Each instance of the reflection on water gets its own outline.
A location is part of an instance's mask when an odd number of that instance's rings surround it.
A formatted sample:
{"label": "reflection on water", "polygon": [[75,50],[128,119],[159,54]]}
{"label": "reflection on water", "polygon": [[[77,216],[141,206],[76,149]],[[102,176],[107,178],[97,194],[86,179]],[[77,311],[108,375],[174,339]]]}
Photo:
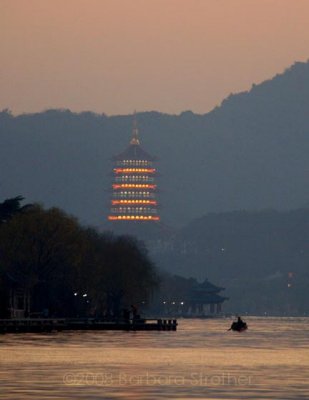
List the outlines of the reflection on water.
{"label": "reflection on water", "polygon": [[227,332],[230,320],[179,320],[178,332],[67,332],[47,334],[13,334],[0,336],[0,399],[133,399],[309,399],[309,342],[309,318],[252,318],[247,319],[249,330],[243,333]]}

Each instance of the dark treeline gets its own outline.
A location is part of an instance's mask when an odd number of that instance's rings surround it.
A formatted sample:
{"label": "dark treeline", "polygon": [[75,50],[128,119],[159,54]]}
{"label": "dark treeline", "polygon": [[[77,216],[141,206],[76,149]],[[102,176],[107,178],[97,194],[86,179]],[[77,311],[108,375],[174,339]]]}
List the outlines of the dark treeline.
{"label": "dark treeline", "polygon": [[146,304],[153,290],[158,285],[158,276],[143,244],[130,236],[116,236],[110,233],[100,233],[93,229],[82,227],[75,218],[56,208],[44,209],[38,205],[21,206],[22,197],[7,200],[0,205],[0,317],[8,317],[12,315],[12,307],[24,309],[26,316],[44,315],[61,316],[99,316],[106,315],[119,316],[123,307],[129,308],[131,304],[139,305]]}

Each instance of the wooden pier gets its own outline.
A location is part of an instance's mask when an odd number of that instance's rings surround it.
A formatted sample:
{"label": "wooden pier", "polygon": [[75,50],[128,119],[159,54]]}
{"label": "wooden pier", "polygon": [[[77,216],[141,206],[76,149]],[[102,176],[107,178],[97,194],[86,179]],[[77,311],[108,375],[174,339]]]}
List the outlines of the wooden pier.
{"label": "wooden pier", "polygon": [[116,320],[109,320],[97,318],[26,318],[24,319],[0,319],[0,333],[38,333],[58,331],[96,330],[112,330],[135,331],[176,331],[178,323],[176,319],[160,319]]}

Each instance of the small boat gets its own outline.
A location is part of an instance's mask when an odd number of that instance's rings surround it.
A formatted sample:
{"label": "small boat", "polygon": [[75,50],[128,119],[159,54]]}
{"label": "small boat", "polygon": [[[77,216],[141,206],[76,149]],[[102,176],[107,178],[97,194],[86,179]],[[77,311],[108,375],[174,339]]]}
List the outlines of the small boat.
{"label": "small boat", "polygon": [[244,323],[240,324],[237,322],[233,322],[230,329],[229,330],[240,332],[246,331],[248,328],[247,323],[243,322]]}
{"label": "small boat", "polygon": [[247,323],[242,320],[240,316],[239,318],[238,316],[237,321],[234,321],[229,329],[230,330],[240,332],[246,331],[248,328]]}

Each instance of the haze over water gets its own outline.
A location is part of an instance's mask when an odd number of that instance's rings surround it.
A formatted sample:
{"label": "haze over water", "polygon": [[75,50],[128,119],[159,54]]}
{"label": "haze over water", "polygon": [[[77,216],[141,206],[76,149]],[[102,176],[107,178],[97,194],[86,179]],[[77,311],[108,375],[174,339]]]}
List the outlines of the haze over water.
{"label": "haze over water", "polygon": [[249,330],[243,334],[227,332],[230,321],[225,319],[209,320],[180,320],[178,332],[68,332],[37,335],[32,334],[20,335],[4,335],[0,337],[0,363],[1,399],[11,400],[26,399],[191,399],[307,399],[309,391],[309,349],[308,338],[309,318],[260,318],[252,317],[247,319]]}

